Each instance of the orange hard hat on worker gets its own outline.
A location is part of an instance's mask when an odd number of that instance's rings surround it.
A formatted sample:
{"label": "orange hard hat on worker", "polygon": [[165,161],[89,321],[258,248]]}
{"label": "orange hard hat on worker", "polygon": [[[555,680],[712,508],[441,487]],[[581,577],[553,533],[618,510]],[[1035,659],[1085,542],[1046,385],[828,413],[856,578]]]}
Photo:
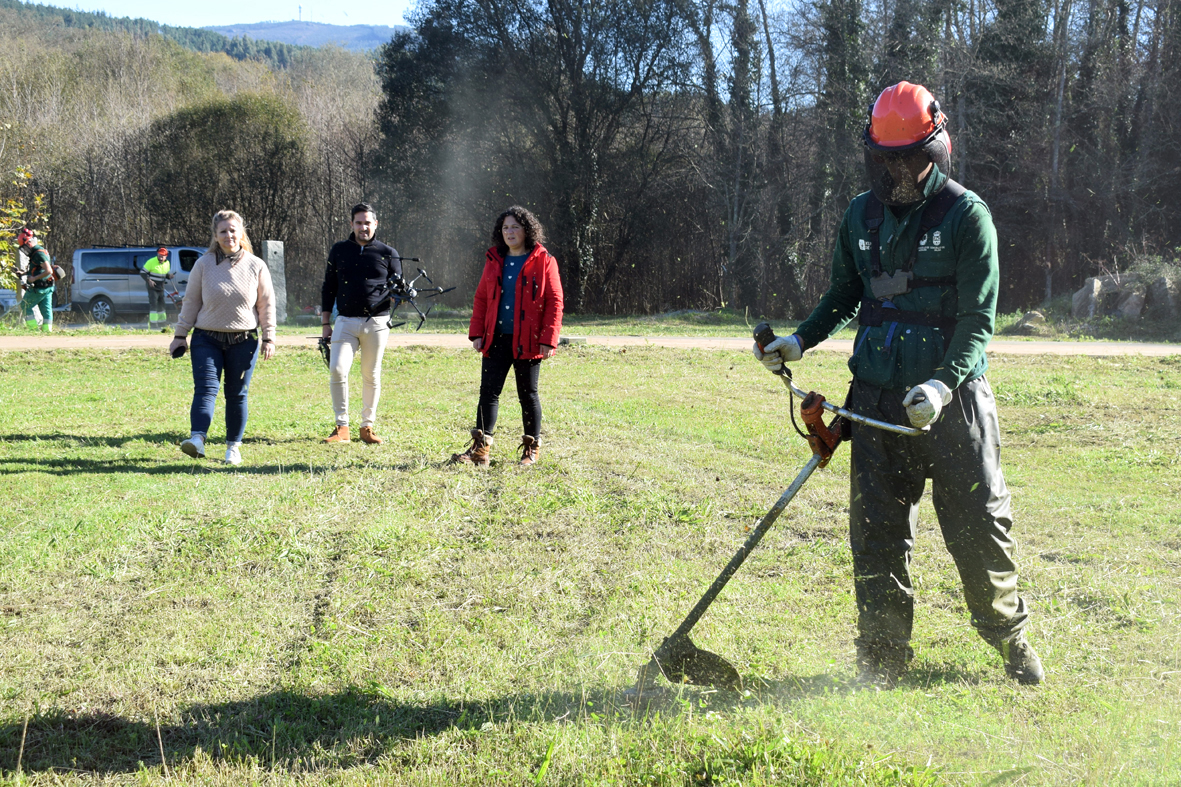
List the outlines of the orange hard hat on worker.
{"label": "orange hard hat on worker", "polygon": [[[871,108],[863,134],[866,173],[873,193],[884,204],[897,206],[915,203],[930,195],[925,187],[933,164],[948,178],[951,173],[951,141],[947,129],[947,118],[934,97],[925,87],[904,81],[888,87],[881,92]],[[936,181],[941,189],[944,182]]]}
{"label": "orange hard hat on worker", "polygon": [[866,140],[871,146],[896,150],[924,144],[946,126],[946,119],[933,95],[923,86],[903,81],[883,90],[872,107],[870,119],[866,132]]}

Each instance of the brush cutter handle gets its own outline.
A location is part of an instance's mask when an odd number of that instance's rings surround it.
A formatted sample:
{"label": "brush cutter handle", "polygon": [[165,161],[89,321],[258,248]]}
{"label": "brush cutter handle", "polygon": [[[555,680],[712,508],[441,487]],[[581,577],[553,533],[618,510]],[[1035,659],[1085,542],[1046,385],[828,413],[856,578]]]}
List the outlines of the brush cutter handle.
{"label": "brush cutter handle", "polygon": [[[850,421],[897,434],[912,436],[922,435],[930,431],[930,426],[921,429],[890,423],[854,413],[842,407],[837,406],[827,401],[822,401],[823,409],[840,416]],[[765,347],[777,338],[769,324],[764,322],[757,325],[754,331],[754,339],[761,347]],[[783,379],[784,385],[796,395],[805,398],[810,394],[793,384],[791,371],[785,363],[777,374]]]}

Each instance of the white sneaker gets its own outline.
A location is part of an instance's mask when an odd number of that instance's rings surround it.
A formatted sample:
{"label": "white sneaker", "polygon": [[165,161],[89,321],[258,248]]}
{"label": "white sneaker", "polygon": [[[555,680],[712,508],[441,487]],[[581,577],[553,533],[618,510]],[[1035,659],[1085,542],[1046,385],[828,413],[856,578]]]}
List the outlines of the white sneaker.
{"label": "white sneaker", "polygon": [[187,455],[191,457],[200,459],[205,457],[205,451],[204,436],[199,433],[193,433],[189,438],[183,441],[180,445],[181,450]]}
{"label": "white sneaker", "polygon": [[233,444],[228,444],[225,456],[225,463],[236,466],[241,464],[242,460],[239,447],[241,443],[231,443]]}

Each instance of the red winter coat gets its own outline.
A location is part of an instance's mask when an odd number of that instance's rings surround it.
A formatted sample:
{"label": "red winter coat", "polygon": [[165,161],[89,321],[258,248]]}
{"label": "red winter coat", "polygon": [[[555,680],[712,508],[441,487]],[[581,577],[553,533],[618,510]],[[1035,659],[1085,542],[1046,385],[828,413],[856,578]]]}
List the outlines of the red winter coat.
{"label": "red winter coat", "polygon": [[[542,245],[536,244],[523,264],[516,282],[516,312],[513,331],[513,354],[515,359],[541,359],[540,345],[558,347],[564,304],[564,297],[556,260]],[[504,257],[494,246],[487,251],[485,266],[476,291],[468,336],[470,341],[483,337],[482,353],[487,357],[493,342],[502,290],[501,279]]]}

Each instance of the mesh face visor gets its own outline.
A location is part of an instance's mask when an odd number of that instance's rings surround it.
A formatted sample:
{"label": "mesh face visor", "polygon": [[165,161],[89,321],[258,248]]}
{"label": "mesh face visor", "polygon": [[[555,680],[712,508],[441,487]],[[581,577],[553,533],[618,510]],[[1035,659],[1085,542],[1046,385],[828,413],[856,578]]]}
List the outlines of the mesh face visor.
{"label": "mesh face visor", "polygon": [[873,192],[883,204],[896,206],[912,204],[923,199],[922,187],[919,178],[932,160],[924,147],[906,150],[890,151],[880,149],[872,149],[867,146],[864,150],[865,167]]}

